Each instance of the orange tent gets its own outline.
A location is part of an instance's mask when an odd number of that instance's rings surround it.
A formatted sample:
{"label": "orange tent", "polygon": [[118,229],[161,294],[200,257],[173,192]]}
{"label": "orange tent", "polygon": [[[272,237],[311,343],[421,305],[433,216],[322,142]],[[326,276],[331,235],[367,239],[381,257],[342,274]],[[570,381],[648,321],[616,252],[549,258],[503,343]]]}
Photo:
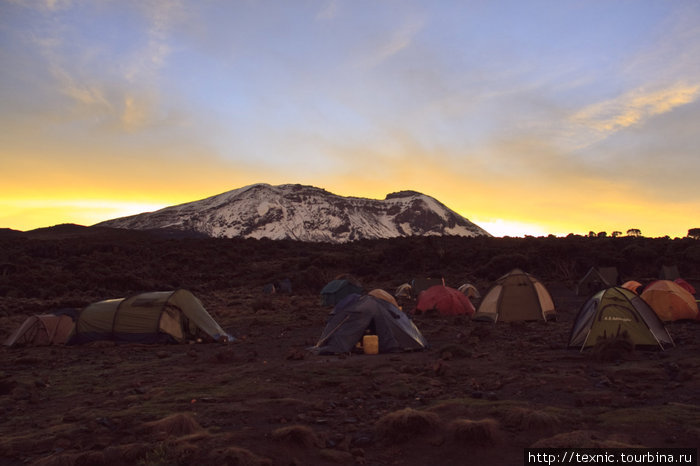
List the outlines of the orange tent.
{"label": "orange tent", "polygon": [[376,298],[381,299],[391,304],[400,309],[400,307],[394,297],[383,289],[375,289],[367,293]]}
{"label": "orange tent", "polygon": [[698,315],[698,305],[694,297],[684,288],[670,280],[658,280],[647,286],[640,296],[651,306],[662,321],[671,321],[689,319],[696,319]]}
{"label": "orange tent", "polygon": [[416,312],[427,312],[433,310],[437,311],[442,315],[462,315],[466,314],[470,316],[474,314],[475,309],[468,297],[456,289],[441,285],[435,285],[420,293],[416,308]]}
{"label": "orange tent", "polygon": [[634,292],[635,294],[639,294],[640,291],[643,286],[640,282],[632,280],[630,280],[621,285],[621,287],[629,290]]}

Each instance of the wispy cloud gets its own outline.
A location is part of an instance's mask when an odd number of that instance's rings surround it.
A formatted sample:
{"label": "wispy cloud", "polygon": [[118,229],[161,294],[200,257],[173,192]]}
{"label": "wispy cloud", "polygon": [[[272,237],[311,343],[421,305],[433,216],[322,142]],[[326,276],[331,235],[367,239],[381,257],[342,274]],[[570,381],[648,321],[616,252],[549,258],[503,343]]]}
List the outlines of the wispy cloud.
{"label": "wispy cloud", "polygon": [[169,37],[172,30],[184,17],[184,8],[180,0],[151,0],[139,3],[141,9],[149,24],[147,35],[148,39],[146,44],[138,50],[127,67],[125,76],[128,81],[133,82],[140,79],[153,79],[166,63],[167,59],[172,52],[172,48],[169,41]]}
{"label": "wispy cloud", "polygon": [[416,34],[422,30],[423,26],[423,21],[416,18],[412,18],[407,20],[388,36],[384,36],[371,43],[371,48],[360,62],[362,67],[371,68],[379,65],[390,58],[409,47],[412,43]]}
{"label": "wispy cloud", "polygon": [[585,133],[585,140],[580,141],[584,147],[600,141],[626,128],[641,125],[652,117],[670,112],[678,107],[696,101],[700,95],[700,83],[690,84],[678,83],[671,86],[651,91],[643,89],[636,89],[612,99],[587,106],[571,116],[570,121],[579,131]]}
{"label": "wispy cloud", "polygon": [[319,12],[317,13],[316,18],[318,20],[331,20],[337,17],[339,9],[339,5],[338,0],[329,0]]}

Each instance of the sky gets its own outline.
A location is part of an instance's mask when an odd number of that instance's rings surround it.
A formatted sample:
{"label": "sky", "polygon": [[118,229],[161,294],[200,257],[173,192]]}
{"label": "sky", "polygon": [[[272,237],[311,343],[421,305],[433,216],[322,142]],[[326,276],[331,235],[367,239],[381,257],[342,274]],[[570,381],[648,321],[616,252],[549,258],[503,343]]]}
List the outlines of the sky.
{"label": "sky", "polygon": [[87,224],[200,199],[255,183],[312,185],[340,195],[382,199],[391,191],[414,190],[432,196],[496,236],[589,234],[637,229],[646,237],[683,237],[700,222],[700,0],[191,0],[0,0],[0,228],[27,230],[64,223]]}

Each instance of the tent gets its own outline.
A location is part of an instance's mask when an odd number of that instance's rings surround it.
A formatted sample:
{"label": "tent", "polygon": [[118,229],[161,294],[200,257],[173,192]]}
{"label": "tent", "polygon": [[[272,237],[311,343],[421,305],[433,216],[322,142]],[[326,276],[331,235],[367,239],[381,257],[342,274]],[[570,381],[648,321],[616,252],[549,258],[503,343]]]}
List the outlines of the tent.
{"label": "tent", "polygon": [[659,347],[673,346],[673,342],[664,325],[648,304],[639,296],[632,291],[622,287],[613,287],[598,292],[587,300],[580,309],[574,322],[569,339],[569,347],[583,349],[594,346],[599,340],[613,338],[624,335],[636,346]]}
{"label": "tent", "polygon": [[697,294],[696,293],[696,290],[690,283],[685,280],[681,278],[678,278],[673,281],[693,295]]}
{"label": "tent", "polygon": [[65,310],[50,314],[31,315],[18,327],[3,344],[7,346],[23,345],[34,346],[61,345],[66,343],[70,337],[75,327],[75,318],[73,310]]}
{"label": "tent", "polygon": [[470,284],[467,283],[460,286],[457,290],[461,292],[471,299],[477,299],[481,298],[481,295],[478,290],[474,285]]}
{"label": "tent", "polygon": [[388,302],[398,308],[400,307],[395,298],[389,293],[384,290],[380,289],[375,289],[367,293],[371,296],[373,296],[376,298],[381,299]]}
{"label": "tent", "polygon": [[696,319],[698,315],[698,305],[693,295],[679,284],[669,280],[657,280],[648,285],[640,295],[651,307],[656,313],[662,321],[672,321],[688,319]]}
{"label": "tent", "polygon": [[179,289],[174,291],[152,292],[139,294],[128,298],[112,299],[93,303],[84,308],[78,316],[74,335],[68,344],[81,344],[99,340],[111,340],[121,342],[153,343],[180,342],[199,339],[218,341],[229,341],[233,340],[206,311],[199,299],[187,290]]}
{"label": "tent", "polygon": [[505,322],[537,320],[551,320],[557,317],[553,301],[550,294],[544,285],[537,279],[519,269],[515,269],[499,278],[486,294],[473,318],[479,320],[501,321]]}
{"label": "tent", "polygon": [[363,291],[360,285],[347,279],[336,279],[328,283],[321,291],[321,304],[327,306],[334,306],[337,304],[350,294],[359,294]]}
{"label": "tent", "polygon": [[621,287],[629,290],[634,292],[634,293],[638,294],[642,291],[643,287],[642,283],[639,282],[634,280],[630,280],[622,284]]}
{"label": "tent", "polygon": [[591,267],[577,285],[576,293],[580,296],[585,295],[589,295],[602,289],[619,285],[618,284],[618,271],[616,267]]}
{"label": "tent", "polygon": [[387,301],[368,295],[362,296],[355,294],[349,296],[336,306],[330,315],[326,325],[319,340],[311,350],[320,354],[333,354],[350,352],[367,332],[378,336],[379,348],[380,353],[420,350],[428,347],[428,343],[413,322],[399,309]]}
{"label": "tent", "polygon": [[396,297],[405,298],[411,298],[412,294],[412,289],[410,284],[406,283],[405,283],[396,288],[395,295]]}
{"label": "tent", "polygon": [[442,315],[462,315],[466,314],[470,316],[474,314],[475,310],[474,306],[466,296],[458,290],[442,285],[435,285],[422,292],[419,296],[416,308],[416,313],[432,311],[436,311]]}

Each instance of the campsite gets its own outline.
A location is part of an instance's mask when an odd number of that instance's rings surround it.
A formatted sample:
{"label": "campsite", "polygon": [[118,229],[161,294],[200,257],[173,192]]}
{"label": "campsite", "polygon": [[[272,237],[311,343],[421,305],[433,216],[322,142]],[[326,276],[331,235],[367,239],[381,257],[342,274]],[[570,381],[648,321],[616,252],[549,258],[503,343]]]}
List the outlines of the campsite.
{"label": "campsite", "polygon": [[[170,341],[117,341],[94,338],[80,344],[0,347],[0,465],[354,465],[429,465],[496,464],[521,464],[527,447],[698,447],[700,440],[700,319],[655,320],[640,346],[633,346],[623,334],[570,348],[571,331],[583,306],[595,315],[610,296],[588,303],[597,291],[633,280],[646,286],[672,267],[689,286],[700,286],[700,241],[688,238],[590,237],[493,238],[423,237],[335,244],[191,237],[165,232],[141,232],[65,225],[28,232],[0,231],[0,337],[4,341],[31,316],[62,310],[114,307],[117,299],[136,307],[164,305],[176,289],[180,298],[204,309],[211,320],[169,313],[169,320],[154,324],[159,334],[169,326],[204,324]],[[321,353],[308,350],[350,317],[328,316],[338,302],[320,291],[341,290],[341,278],[360,286],[364,293],[381,289],[393,296],[407,317],[379,293],[357,302],[377,313],[389,312],[407,334],[419,329],[411,351],[364,354],[362,350]],[[471,311],[440,312],[429,308],[416,313],[417,297],[398,289],[414,280],[457,289],[470,283],[475,313],[494,285],[505,287],[505,276],[516,268],[528,274],[526,280],[547,305],[532,321],[493,317],[500,311],[486,310],[487,319],[472,319]],[[638,295],[622,287],[616,293],[636,302]],[[590,284],[589,279],[605,281],[615,274],[616,284]]]}

